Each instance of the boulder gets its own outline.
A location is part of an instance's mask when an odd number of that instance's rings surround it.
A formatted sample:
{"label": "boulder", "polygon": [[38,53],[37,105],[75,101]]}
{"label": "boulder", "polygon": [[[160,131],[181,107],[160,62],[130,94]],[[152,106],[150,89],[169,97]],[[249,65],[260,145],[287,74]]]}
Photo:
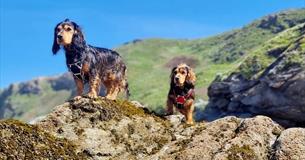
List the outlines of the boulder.
{"label": "boulder", "polygon": [[[238,70],[233,72],[227,77],[223,79],[218,77],[208,88],[209,103],[206,109],[202,115],[201,119],[211,120],[230,115],[238,116],[247,114],[251,116],[256,115],[265,115],[270,117],[285,127],[300,126],[304,126],[305,122],[305,45],[304,47],[305,39],[305,25],[304,23],[289,30],[285,31],[278,36],[268,41],[265,45],[269,47],[262,48],[255,52],[253,58],[259,64],[260,68],[256,69],[251,68],[251,60],[245,62],[240,65]],[[271,50],[275,50],[278,48],[282,48],[277,50],[277,56],[272,63],[263,67],[267,58],[271,59],[268,54]],[[258,58],[259,56],[255,54],[264,54],[265,58]],[[285,37],[287,41],[283,42]],[[262,50],[266,50],[266,52],[260,51]]]}

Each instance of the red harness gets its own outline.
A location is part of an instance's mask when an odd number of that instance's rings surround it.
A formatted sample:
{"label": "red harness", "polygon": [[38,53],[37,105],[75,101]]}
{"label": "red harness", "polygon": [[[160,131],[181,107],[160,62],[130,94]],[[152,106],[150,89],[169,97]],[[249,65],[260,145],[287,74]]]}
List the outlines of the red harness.
{"label": "red harness", "polygon": [[190,98],[194,91],[194,89],[190,89],[187,94],[183,96],[179,95],[176,96],[175,91],[174,94],[176,98],[175,99],[177,105],[177,109],[178,108],[182,109],[183,108],[186,101],[187,100]]}

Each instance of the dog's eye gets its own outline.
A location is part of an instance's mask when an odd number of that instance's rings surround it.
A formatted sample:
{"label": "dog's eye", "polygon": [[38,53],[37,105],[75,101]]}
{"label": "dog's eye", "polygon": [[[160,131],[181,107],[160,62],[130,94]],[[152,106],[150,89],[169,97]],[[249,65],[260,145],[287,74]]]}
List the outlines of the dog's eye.
{"label": "dog's eye", "polygon": [[172,72],[175,74],[177,74],[177,71]]}
{"label": "dog's eye", "polygon": [[55,31],[60,32],[61,29],[60,30],[59,28]]}
{"label": "dog's eye", "polygon": [[70,27],[65,30],[70,31],[72,30],[72,29]]}
{"label": "dog's eye", "polygon": [[182,70],[181,74],[185,74],[184,70],[183,72]]}

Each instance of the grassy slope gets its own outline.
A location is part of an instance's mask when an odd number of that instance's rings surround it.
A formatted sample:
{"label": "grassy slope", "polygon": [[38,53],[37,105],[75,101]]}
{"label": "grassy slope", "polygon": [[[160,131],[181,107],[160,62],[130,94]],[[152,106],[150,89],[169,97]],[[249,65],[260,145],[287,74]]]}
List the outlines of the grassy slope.
{"label": "grassy slope", "polygon": [[[198,62],[195,68],[197,76],[197,98],[207,99],[205,90],[210,83],[215,77],[216,74],[226,74],[233,70],[239,69],[238,66],[246,59],[250,59],[256,55],[262,55],[266,49],[275,47],[263,45],[268,40],[278,35],[279,32],[305,21],[305,9],[298,9],[279,13],[274,16],[268,16],[254,22],[242,28],[208,38],[189,40],[151,39],[131,43],[115,48],[124,58],[128,65],[128,75],[132,97],[131,95],[131,100],[137,100],[151,107],[152,109],[157,110],[164,108],[169,85],[169,76],[171,68],[166,65],[169,61],[175,57],[182,56],[190,57]],[[43,93],[38,95],[30,94],[19,94],[18,90],[14,90],[11,95],[0,100],[0,106],[5,102],[11,104],[16,112],[15,118],[25,120],[29,120],[34,117],[48,113],[52,107],[65,101],[71,94],[71,90],[54,91],[48,83],[41,82],[40,84],[43,89]],[[253,74],[250,67],[244,67],[245,74]],[[264,66],[273,59],[269,57],[265,58],[263,54]],[[274,42],[274,45],[280,45],[285,43],[278,42]],[[285,40],[279,37],[278,41]]]}
{"label": "grassy slope", "polygon": [[[6,99],[7,103],[12,104],[12,106],[15,112],[14,118],[19,119],[25,121],[27,121],[38,115],[43,115],[50,112],[51,111],[53,107],[50,106],[55,106],[60,104],[64,102],[71,94],[71,92],[66,90],[56,91],[52,90],[50,84],[44,81],[40,81],[40,85],[42,88],[43,92],[42,93],[37,95],[33,94],[20,94],[17,92],[13,92],[13,93],[10,97]],[[9,112],[4,116],[8,117],[12,116]]]}
{"label": "grassy slope", "polygon": [[274,37],[284,30],[293,26],[294,25],[305,21],[305,9],[301,10],[294,10],[282,12],[274,16],[265,17],[250,24],[240,29],[228,32],[212,37],[203,39],[187,40],[150,39],[128,44],[115,49],[121,53],[128,63],[129,75],[129,79],[132,96],[131,98],[147,104],[155,109],[159,107],[164,107],[167,93],[169,86],[169,80],[170,68],[166,67],[166,65],[172,58],[183,55],[197,59],[199,63],[195,69],[198,77],[197,88],[200,88],[197,93],[197,97],[205,99],[207,98],[203,90],[210,84],[217,74],[225,74],[230,71],[237,69],[241,62],[250,55],[262,53],[257,51],[266,41]]}
{"label": "grassy slope", "polygon": [[294,27],[288,29],[282,32],[273,38],[267,41],[262,45],[258,47],[252,52],[246,56],[242,63],[234,72],[238,72],[242,73],[245,77],[250,78],[255,78],[259,77],[266,67],[270,65],[277,57],[269,53],[274,53],[278,51],[280,53],[284,52],[285,53],[289,52],[292,48],[296,53],[287,55],[290,59],[284,60],[291,64],[297,63],[298,64],[303,64],[303,57],[294,57],[297,56],[301,56],[304,51],[305,46],[304,41],[304,34],[301,29],[305,27],[305,22]]}

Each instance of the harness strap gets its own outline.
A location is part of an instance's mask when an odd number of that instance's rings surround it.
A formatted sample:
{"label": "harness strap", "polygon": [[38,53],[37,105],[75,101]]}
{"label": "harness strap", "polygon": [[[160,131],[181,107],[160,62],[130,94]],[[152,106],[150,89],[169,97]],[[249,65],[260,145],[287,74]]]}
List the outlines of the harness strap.
{"label": "harness strap", "polygon": [[175,100],[177,108],[182,109],[184,108],[184,105],[186,101],[187,100],[189,99],[194,91],[194,89],[190,89],[187,93],[187,94],[183,96],[179,95],[176,95],[175,90],[174,92],[175,98],[176,96]]}
{"label": "harness strap", "polygon": [[82,71],[82,65],[81,61],[77,61],[77,62],[69,64],[68,65],[69,71],[72,72],[73,75],[80,80],[84,81],[86,80],[84,75]]}

